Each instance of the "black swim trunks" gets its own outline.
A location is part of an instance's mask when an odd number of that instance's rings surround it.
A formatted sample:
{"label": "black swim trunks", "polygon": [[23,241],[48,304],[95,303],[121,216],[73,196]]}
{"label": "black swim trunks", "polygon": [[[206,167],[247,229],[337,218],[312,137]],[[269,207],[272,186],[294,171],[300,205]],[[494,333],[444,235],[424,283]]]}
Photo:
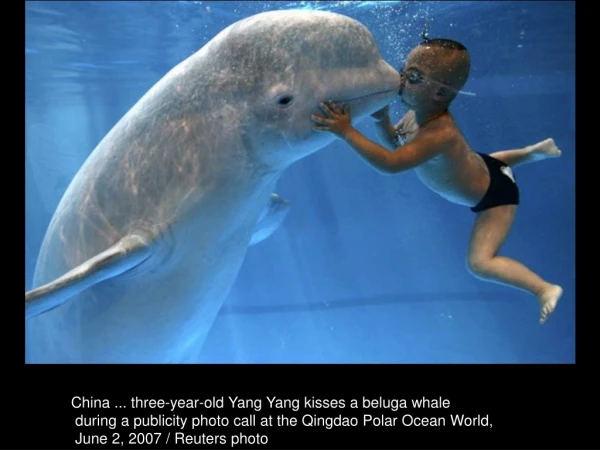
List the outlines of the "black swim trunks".
{"label": "black swim trunks", "polygon": [[475,206],[470,209],[474,212],[480,212],[497,206],[506,205],[518,205],[520,201],[519,189],[514,176],[510,167],[501,161],[486,154],[477,153],[482,157],[488,168],[490,176],[490,185],[483,199]]}

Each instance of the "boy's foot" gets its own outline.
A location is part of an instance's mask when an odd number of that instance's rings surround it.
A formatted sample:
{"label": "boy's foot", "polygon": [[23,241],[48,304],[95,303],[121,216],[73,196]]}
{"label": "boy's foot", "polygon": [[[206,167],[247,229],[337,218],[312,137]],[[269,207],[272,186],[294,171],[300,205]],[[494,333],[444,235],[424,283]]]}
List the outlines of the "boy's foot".
{"label": "boy's foot", "polygon": [[559,299],[562,296],[563,290],[560,286],[556,285],[552,285],[542,292],[538,297],[540,303],[541,309],[541,313],[539,322],[542,324],[547,320],[549,314],[553,312]]}
{"label": "boy's foot", "polygon": [[532,159],[536,161],[542,160],[548,158],[560,157],[562,153],[560,149],[556,145],[552,137],[545,140],[529,146],[531,154]]}

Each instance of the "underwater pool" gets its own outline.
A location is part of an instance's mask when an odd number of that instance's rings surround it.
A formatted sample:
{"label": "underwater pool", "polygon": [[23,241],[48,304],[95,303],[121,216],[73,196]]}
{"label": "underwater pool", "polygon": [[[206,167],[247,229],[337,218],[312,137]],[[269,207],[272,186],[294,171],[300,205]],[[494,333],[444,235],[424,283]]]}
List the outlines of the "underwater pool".
{"label": "underwater pool", "polygon": [[[452,204],[426,188],[413,171],[386,176],[372,169],[342,141],[337,139],[292,163],[277,181],[275,192],[289,203],[289,211],[280,226],[265,240],[249,247],[223,302],[209,311],[199,325],[186,310],[164,314],[190,332],[186,362],[211,363],[575,363],[575,2],[199,2],[74,2],[26,1],[26,199],[25,290],[33,289],[35,270],[46,231],[63,195],[87,158],[112,128],[157,81],[228,26],[251,15],[273,10],[310,9],[340,13],[362,22],[372,33],[383,59],[399,70],[426,30],[428,37],[456,39],[469,49],[472,70],[463,90],[472,95],[458,95],[449,109],[472,149],[485,153],[524,147],[552,137],[563,156],[515,168],[522,200],[511,232],[500,254],[514,258],[565,290],[556,310],[544,325],[538,324],[539,306],[535,297],[521,290],[477,279],[467,271],[466,255],[475,215],[466,207]],[[228,102],[232,109],[220,123],[233,123],[241,117],[235,111],[260,108],[240,91]],[[141,326],[135,308],[127,306],[117,325],[122,328]],[[74,327],[86,327],[89,309],[61,318]],[[390,103],[390,117],[397,122],[408,110],[397,96]],[[194,294],[175,285],[172,296],[153,308],[171,309],[178,296]],[[375,125],[367,118],[356,123],[356,129],[375,141]],[[113,305],[109,287],[99,314],[108,314]],[[196,326],[206,327],[207,336],[197,337]],[[179,279],[195,278],[189,266]],[[119,203],[118,196],[108,196],[105,204]],[[35,339],[28,338],[28,351],[35,351]],[[273,46],[291,45],[274,39]],[[70,241],[68,248],[84,244]],[[79,362],[73,354],[65,360]]]}

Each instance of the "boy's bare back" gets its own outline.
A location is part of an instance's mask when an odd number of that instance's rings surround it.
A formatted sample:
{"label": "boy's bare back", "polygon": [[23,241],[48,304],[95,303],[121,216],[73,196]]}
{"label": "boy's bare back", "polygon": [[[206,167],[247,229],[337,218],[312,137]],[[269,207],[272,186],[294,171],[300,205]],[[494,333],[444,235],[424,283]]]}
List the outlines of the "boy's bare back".
{"label": "boy's bare back", "polygon": [[415,119],[414,112],[410,110],[399,123],[397,129],[398,134],[403,135],[407,143],[418,140],[421,133],[434,133],[442,137],[445,144],[438,154],[415,169],[420,180],[430,189],[451,202],[472,207],[476,205],[483,198],[489,185],[489,174],[483,159],[477,153],[473,151],[464,138],[449,112],[447,112],[427,123],[420,129]]}

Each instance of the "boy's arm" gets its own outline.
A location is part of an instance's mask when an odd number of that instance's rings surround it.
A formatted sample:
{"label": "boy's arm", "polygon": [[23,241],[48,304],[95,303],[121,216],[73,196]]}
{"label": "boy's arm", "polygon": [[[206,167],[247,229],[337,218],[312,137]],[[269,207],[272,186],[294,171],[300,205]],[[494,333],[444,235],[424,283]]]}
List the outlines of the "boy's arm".
{"label": "boy's arm", "polygon": [[426,130],[421,129],[418,135],[410,142],[390,152],[385,148],[368,139],[352,127],[349,104],[341,108],[332,102],[325,102],[320,105],[327,117],[322,117],[313,113],[311,117],[314,122],[313,129],[321,131],[328,131],[333,133],[339,138],[347,142],[361,158],[374,168],[383,173],[390,174],[409,170],[422,164],[444,151],[449,145],[449,133],[441,131],[438,127]]}
{"label": "boy's arm", "polygon": [[422,164],[441,153],[446,146],[444,140],[440,137],[438,133],[430,132],[423,132],[412,141],[398,148],[391,152],[383,147],[368,139],[352,127],[350,127],[343,133],[338,136],[349,144],[359,156],[375,169],[386,174],[391,174],[406,171],[414,168]]}

